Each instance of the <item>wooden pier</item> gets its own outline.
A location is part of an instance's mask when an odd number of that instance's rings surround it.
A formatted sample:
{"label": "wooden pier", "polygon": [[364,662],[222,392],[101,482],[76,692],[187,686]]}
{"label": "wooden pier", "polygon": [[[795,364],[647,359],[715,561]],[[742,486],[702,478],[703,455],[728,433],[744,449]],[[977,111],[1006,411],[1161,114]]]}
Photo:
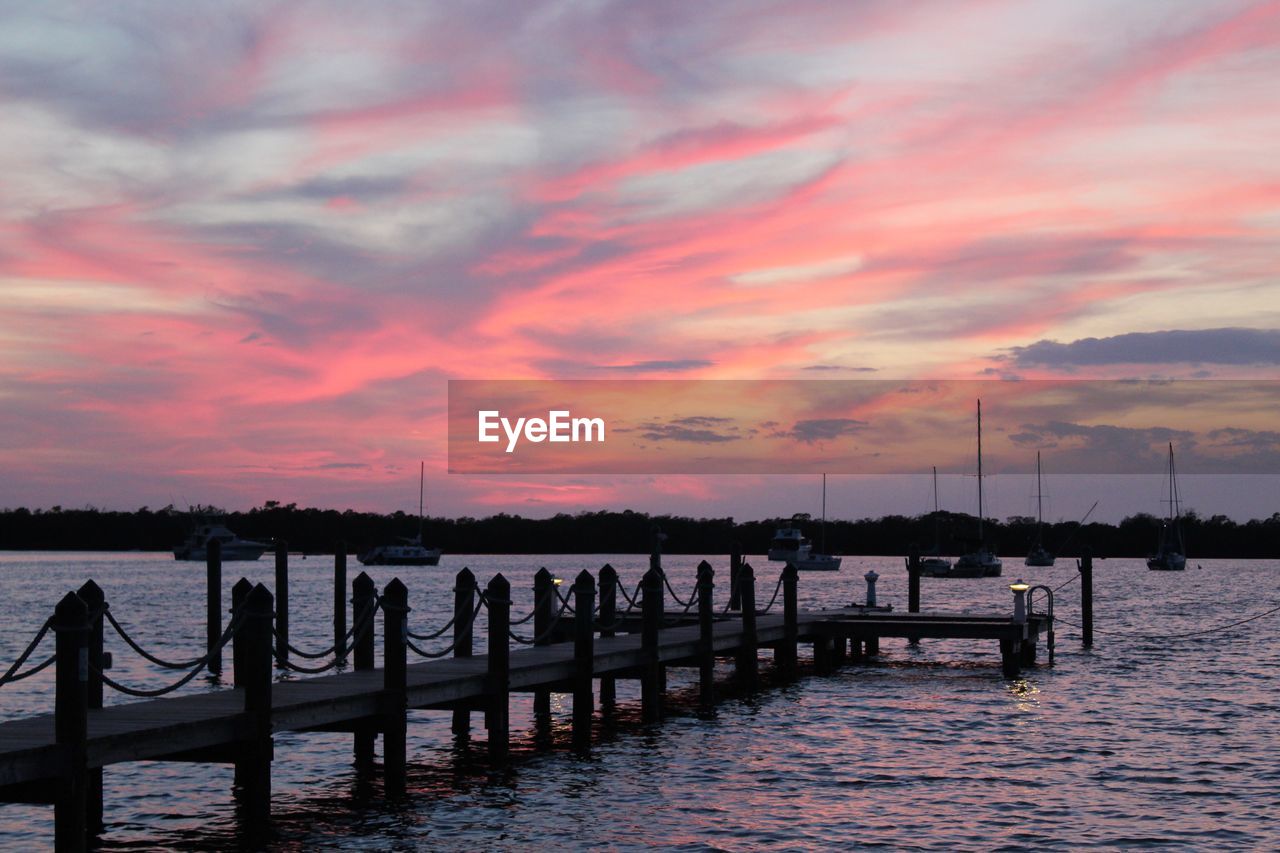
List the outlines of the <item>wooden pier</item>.
{"label": "wooden pier", "polygon": [[[588,748],[596,702],[612,705],[616,679],[639,679],[643,718],[660,720],[667,667],[697,667],[702,702],[714,702],[716,659],[733,658],[736,678],[749,687],[757,684],[759,649],[772,649],[774,664],[784,678],[797,674],[798,645],[812,645],[815,672],[829,672],[846,660],[876,655],[881,637],[993,640],[1006,678],[1034,663],[1041,634],[1053,635],[1050,616],[1030,613],[1020,622],[1007,615],[893,613],[856,606],[816,613],[797,609],[797,572],[785,568],[769,605],[758,610],[753,569],[742,561],[733,584],[742,610],[714,606],[714,571],[701,563],[696,588],[682,601],[656,563],[630,597],[611,567],[580,574],[563,596],[543,570],[535,580],[532,638],[514,632],[509,581],[497,574],[482,591],[466,568],[456,578],[453,620],[431,635],[412,632],[408,589],[397,578],[378,593],[364,572],[352,582],[352,630],[335,620],[335,641],[327,664],[311,667],[289,663],[290,648],[272,591],[242,579],[234,586],[231,620],[211,636],[208,652],[183,678],[221,661],[223,647],[232,647],[234,688],[101,707],[103,689],[131,690],[109,679],[103,624],[115,625],[135,651],[141,651],[112,619],[101,590],[92,581],[60,601],[48,626],[57,638],[54,657],[57,690],[54,713],[0,723],[0,802],[54,803],[57,850],[81,850],[102,830],[102,771],[113,764],[140,760],[233,763],[238,814],[248,828],[270,823],[271,762],[289,759],[273,749],[272,735],[284,731],[352,732],[355,761],[372,765],[375,738],[381,736],[386,795],[403,796],[406,779],[407,709],[452,711],[454,733],[467,734],[472,711],[483,713],[490,760],[505,762],[509,745],[508,705],[511,692],[530,691],[537,697],[556,692],[572,694],[574,745]],[[272,679],[276,667],[331,674],[279,683]],[[473,647],[472,628],[483,610],[487,618],[487,645],[479,654]],[[373,669],[376,613],[382,613],[383,668]],[[444,652],[425,652],[414,640],[453,639]],[[665,588],[683,610],[669,614]],[[340,552],[337,567],[345,577],[345,554]],[[354,669],[335,672],[349,656]],[[432,658],[410,663],[409,654]]]}

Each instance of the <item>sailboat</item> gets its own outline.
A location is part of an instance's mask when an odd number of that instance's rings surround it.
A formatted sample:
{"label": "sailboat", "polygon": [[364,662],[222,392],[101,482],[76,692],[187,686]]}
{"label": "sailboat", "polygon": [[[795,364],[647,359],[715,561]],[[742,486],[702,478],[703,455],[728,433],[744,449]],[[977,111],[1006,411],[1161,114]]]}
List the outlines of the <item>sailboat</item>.
{"label": "sailboat", "polygon": [[978,491],[978,526],[977,547],[975,551],[963,555],[957,559],[949,574],[950,577],[983,577],[1000,576],[1002,572],[1002,561],[987,548],[984,539],[984,519],[981,426],[981,403],[980,398],[977,402],[977,469]]}
{"label": "sailboat", "polygon": [[1036,567],[1049,567],[1055,564],[1055,555],[1049,552],[1044,548],[1042,539],[1043,521],[1041,475],[1041,456],[1038,450],[1037,455],[1037,517],[1036,540],[1031,550],[1024,561],[1024,565]]}
{"label": "sailboat", "polygon": [[1170,441],[1168,449],[1169,510],[1160,530],[1157,552],[1147,558],[1148,568],[1152,570],[1175,571],[1185,570],[1186,561],[1185,550],[1180,523],[1180,498],[1177,487],[1173,448]]}
{"label": "sailboat", "polygon": [[359,562],[364,565],[390,565],[433,566],[438,565],[441,554],[440,548],[428,549],[422,543],[424,511],[424,497],[425,463],[420,463],[420,491],[418,535],[415,539],[402,538],[398,544],[378,545],[358,556]]}
{"label": "sailboat", "polygon": [[933,517],[934,523],[934,542],[933,547],[922,555],[919,565],[921,576],[947,576],[951,569],[951,562],[941,555],[941,544],[939,526],[939,508],[937,478],[937,468],[932,466],[934,507]]}
{"label": "sailboat", "polygon": [[[823,553],[806,552],[797,554],[793,559],[788,561],[800,571],[839,571],[843,558]],[[823,473],[822,506],[822,516],[820,530],[820,547],[825,553],[825,524],[826,502],[826,475]]]}

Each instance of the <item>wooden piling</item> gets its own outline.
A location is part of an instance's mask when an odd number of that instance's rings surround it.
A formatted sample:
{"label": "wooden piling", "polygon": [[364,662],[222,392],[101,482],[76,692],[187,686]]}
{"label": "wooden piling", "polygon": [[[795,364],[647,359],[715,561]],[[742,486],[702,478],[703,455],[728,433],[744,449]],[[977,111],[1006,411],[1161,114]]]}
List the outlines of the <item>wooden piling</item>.
{"label": "wooden piling", "polygon": [[910,547],[907,564],[909,586],[908,593],[908,613],[920,613],[920,579],[921,575],[919,547],[913,543]]}
{"label": "wooden piling", "polygon": [[1010,639],[1002,639],[999,641],[1002,661],[1002,673],[1007,678],[1017,678],[1020,674],[1020,650],[1017,641]]}
{"label": "wooden piling", "polygon": [[[454,627],[453,632],[454,646],[453,657],[458,658],[470,658],[473,654],[473,619],[475,612],[475,600],[477,587],[475,577],[469,568],[465,567],[455,576],[454,599]],[[464,708],[453,710],[452,727],[453,734],[467,736],[470,731],[470,711]]]}
{"label": "wooden piling", "polygon": [[662,699],[663,667],[660,660],[658,644],[664,615],[663,582],[660,568],[651,567],[641,579],[641,596],[642,623],[641,642],[643,657],[641,683],[642,719],[646,722],[660,721],[662,714]]}
{"label": "wooden piling", "polygon": [[758,683],[758,662],[754,570],[750,563],[743,561],[739,571],[739,587],[742,627],[742,636],[736,660],[735,675],[738,680],[753,690]]}
{"label": "wooden piling", "polygon": [[[353,662],[355,671],[368,671],[374,669],[374,611],[376,599],[376,589],[374,581],[362,570],[352,583],[352,610],[355,633],[353,637]],[[376,737],[376,729],[368,725],[358,725],[354,732],[354,756],[356,764],[365,767],[372,765],[374,757],[374,744]]]}
{"label": "wooden piling", "polygon": [[277,640],[276,652],[278,664],[282,666],[289,660],[289,626],[288,563],[288,543],[283,540],[277,540],[275,547],[275,606],[276,610],[275,629]]}
{"label": "wooden piling", "polygon": [[798,609],[798,569],[791,563],[787,563],[782,572],[783,613],[784,619],[784,635],[782,643],[777,646],[775,652],[775,662],[785,679],[793,679],[797,673]]}
{"label": "wooden piling", "polygon": [[386,796],[391,797],[403,796],[406,787],[407,669],[407,615],[409,611],[407,588],[397,577],[384,587],[382,607],[384,630],[384,711],[382,716],[384,781]]}
{"label": "wooden piling", "polygon": [[730,557],[730,610],[741,610],[741,600],[739,574],[743,562],[742,555],[742,544],[736,541],[732,543]]}
{"label": "wooden piling", "polygon": [[206,620],[207,652],[210,656],[208,671],[216,675],[222,674],[222,657],[219,645],[223,629],[222,620],[222,575],[221,542],[215,538],[210,538],[206,544],[206,576],[207,596]]}
{"label": "wooden piling", "polygon": [[814,663],[815,669],[819,674],[828,674],[834,670],[835,666],[832,637],[820,635],[814,637],[813,642]]}
{"label": "wooden piling", "polygon": [[1023,640],[1020,645],[1020,649],[1019,653],[1021,666],[1025,668],[1034,666],[1037,658],[1037,643],[1032,639],[1028,638]]}
{"label": "wooden piling", "polygon": [[574,584],[574,640],[573,741],[578,749],[589,748],[593,710],[593,669],[595,618],[595,578],[585,569],[578,574]]}
{"label": "wooden piling", "polygon": [[488,731],[488,754],[491,762],[496,765],[505,764],[509,753],[509,725],[510,649],[509,643],[511,602],[510,597],[510,583],[499,573],[487,585],[485,595],[488,611],[488,644],[486,690],[486,727]]}
{"label": "wooden piling", "polygon": [[[617,631],[612,627],[617,620],[617,600],[618,578],[617,571],[607,562],[599,571],[599,587],[600,609],[599,621],[601,625],[600,638],[614,637]],[[611,711],[616,704],[616,682],[612,676],[601,676],[600,681],[600,703],[603,711]]]}
{"label": "wooden piling", "polygon": [[52,626],[56,638],[55,691],[55,739],[63,753],[63,770],[55,799],[55,846],[58,851],[84,851],[88,842],[88,799],[89,777],[87,762],[87,725],[89,658],[89,607],[75,592],[68,592],[55,608]]}
{"label": "wooden piling", "polygon": [[[245,662],[247,648],[242,622],[241,629],[232,637],[233,677],[233,685],[238,688],[244,688],[247,683],[247,671]],[[231,592],[232,605],[231,610],[231,617],[233,621],[243,612],[250,593],[255,585],[242,576],[233,586]]]}
{"label": "wooden piling", "polygon": [[[103,708],[104,688],[102,673],[107,667],[104,651],[104,614],[106,605],[104,592],[91,578],[81,586],[77,593],[87,606],[90,618],[88,629],[88,652],[87,709],[94,710]],[[103,768],[89,769],[86,797],[86,813],[87,831],[90,836],[97,836],[105,827],[103,820]]]}
{"label": "wooden piling", "polygon": [[[558,608],[557,596],[554,591],[554,576],[543,566],[535,575],[533,588],[534,596],[534,645],[543,646],[552,644],[552,623]],[[537,688],[534,692],[534,713],[541,727],[545,729],[550,726],[550,690]]]}
{"label": "wooden piling", "polygon": [[272,616],[275,605],[273,594],[264,586],[258,583],[249,593],[244,605],[244,620],[237,636],[243,646],[242,673],[244,680],[244,712],[248,722],[249,735],[241,745],[235,760],[236,794],[241,818],[252,835],[260,834],[270,822],[272,739]]}
{"label": "wooden piling", "polygon": [[710,563],[704,560],[697,567],[698,618],[699,626],[699,699],[704,708],[712,705],[715,701],[714,684],[714,675],[715,661],[713,636],[714,624],[714,570]]}
{"label": "wooden piling", "polygon": [[1093,644],[1093,562],[1090,548],[1086,547],[1082,550],[1082,556],[1078,566],[1081,577],[1081,591],[1082,645],[1086,648],[1091,648]]}
{"label": "wooden piling", "polygon": [[346,657],[344,651],[347,641],[347,595],[346,591],[347,579],[347,548],[345,542],[339,541],[335,544],[334,561],[333,594],[333,627],[334,647],[339,661],[345,661]]}

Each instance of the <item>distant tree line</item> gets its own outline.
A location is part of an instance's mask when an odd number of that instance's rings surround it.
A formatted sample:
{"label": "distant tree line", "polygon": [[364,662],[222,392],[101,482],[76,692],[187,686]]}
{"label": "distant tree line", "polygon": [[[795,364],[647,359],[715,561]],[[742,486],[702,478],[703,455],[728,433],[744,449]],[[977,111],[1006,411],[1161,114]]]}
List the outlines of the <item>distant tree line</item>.
{"label": "distant tree line", "polygon": [[[307,508],[270,501],[246,512],[226,512],[208,506],[180,512],[171,507],[118,511],[62,508],[0,510],[0,549],[166,550],[185,540],[198,520],[215,518],[246,539],[287,541],[291,550],[327,554],[341,540],[353,553],[370,546],[418,534],[418,518],[399,511],[391,515]],[[664,533],[666,553],[723,554],[737,541],[748,555],[763,553],[777,528],[791,522],[792,518],[737,522],[732,518],[693,518],[624,511],[585,512],[535,519],[502,513],[484,518],[427,518],[424,527],[424,544],[452,553],[648,553],[655,526]],[[795,517],[818,549],[822,537],[828,552],[845,555],[903,555],[913,543],[927,550],[937,540],[944,554],[958,554],[971,545],[976,526],[974,517],[943,512],[912,517],[892,515],[876,519],[828,520],[823,528],[806,516]],[[1280,549],[1280,513],[1242,523],[1219,514],[1205,519],[1192,512],[1183,517],[1182,526],[1189,556],[1196,557],[1276,558]],[[1139,513],[1116,524],[1090,523],[1082,527],[1073,522],[1045,524],[1040,532],[1046,548],[1063,556],[1076,556],[1086,544],[1096,556],[1141,556],[1154,549],[1161,520]],[[986,521],[986,540],[1007,557],[1025,553],[1036,538],[1036,522],[1030,517]]]}

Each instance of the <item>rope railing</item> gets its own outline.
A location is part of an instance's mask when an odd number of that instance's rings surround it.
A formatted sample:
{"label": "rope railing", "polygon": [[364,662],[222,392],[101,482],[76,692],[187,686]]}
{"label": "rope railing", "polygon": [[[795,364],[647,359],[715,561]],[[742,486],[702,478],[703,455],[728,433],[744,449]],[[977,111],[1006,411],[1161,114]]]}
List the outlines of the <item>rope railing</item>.
{"label": "rope railing", "polygon": [[780,574],[778,581],[769,603],[762,609],[756,609],[756,615],[764,615],[770,612],[776,602],[783,583],[783,576]]}
{"label": "rope railing", "polygon": [[523,645],[536,645],[540,644],[554,633],[558,625],[560,617],[565,611],[565,607],[563,604],[561,609],[552,616],[549,623],[541,633],[531,639],[523,638],[512,631],[508,630],[508,636],[517,643]]}
{"label": "rope railing", "polygon": [[316,667],[309,667],[293,663],[286,658],[281,660],[277,647],[272,643],[272,653],[276,660],[278,666],[286,670],[297,673],[315,675],[327,672],[345,663],[344,657],[337,657],[323,665]]}
{"label": "rope railing", "polygon": [[690,595],[689,601],[682,600],[672,586],[665,571],[659,569],[659,573],[667,590],[677,604],[689,608],[696,600],[696,592]]}
{"label": "rope railing", "polygon": [[697,597],[693,596],[687,603],[679,602],[684,604],[683,610],[676,615],[670,618],[664,617],[663,624],[669,626],[677,624],[685,618],[691,609],[697,605]]}
{"label": "rope railing", "polygon": [[[352,626],[346,633],[343,640],[343,646],[340,651],[336,643],[319,652],[309,652],[296,647],[286,641],[285,647],[289,652],[305,659],[315,660],[335,655],[344,657],[352,652],[354,648],[354,638],[358,633],[363,633],[374,614],[381,605],[381,598],[375,598],[353,622]],[[277,640],[281,639],[280,634],[273,621],[272,632]]]}
{"label": "rope railing", "polygon": [[104,605],[102,609],[102,613],[116,632],[134,652],[149,662],[164,669],[177,670],[185,670],[208,660],[209,654],[181,662],[174,662],[165,660],[147,651],[135,640],[128,633],[116,619],[108,606]]}
{"label": "rope railing", "polygon": [[[47,619],[24,650],[0,678],[0,686],[34,675],[34,671],[23,674],[19,677],[15,675],[43,640],[52,626],[52,619]],[[41,665],[40,669],[45,668],[52,659]]]}
{"label": "rope railing", "polygon": [[196,662],[193,669],[176,682],[167,686],[153,689],[135,688],[124,685],[112,679],[96,666],[90,664],[89,669],[106,686],[118,692],[137,698],[159,698],[175,691],[186,685],[202,672],[215,655],[219,654],[240,628],[244,621],[243,613],[238,613],[227,626],[214,648]]}
{"label": "rope railing", "polygon": [[632,611],[640,606],[640,596],[643,580],[636,584],[633,595],[628,595],[624,586],[619,584],[615,587],[616,591],[621,593],[624,599],[628,603],[628,607],[623,611],[623,615]]}
{"label": "rope railing", "polygon": [[[1280,611],[1280,605],[1263,612],[1229,623],[1199,630],[1168,634],[1140,634],[1128,631],[1116,631],[1094,628],[1094,632],[1122,635],[1132,638],[1157,640],[1185,638],[1210,634],[1219,632],[1255,621]],[[1083,628],[1080,624],[1055,616],[1055,620],[1074,627]]]}
{"label": "rope railing", "polygon": [[421,657],[429,659],[435,659],[445,657],[454,651],[457,645],[456,639],[445,648],[436,652],[429,652],[420,648],[409,639],[406,639],[406,647]]}
{"label": "rope railing", "polygon": [[552,589],[561,603],[560,613],[568,612],[572,614],[576,614],[576,610],[572,603],[571,598],[561,593],[558,587],[552,585]]}
{"label": "rope railing", "polygon": [[[447,631],[453,627],[456,621],[456,616],[452,616],[438,631],[432,633],[423,635],[412,632],[406,628],[406,636],[420,641],[427,641],[439,638],[444,635]],[[476,613],[478,614],[481,605],[477,607]]]}
{"label": "rope railing", "polygon": [[26,671],[9,676],[4,682],[0,682],[0,686],[8,683],[20,681],[33,676],[37,674],[56,662],[56,654],[51,654],[48,658]]}
{"label": "rope railing", "polygon": [[[456,617],[453,617],[438,631],[428,635],[420,635],[406,629],[406,635],[409,640],[426,641],[439,638],[450,628],[455,624]],[[423,651],[411,642],[407,641],[408,647],[423,657],[443,657],[444,653],[428,653]],[[476,618],[484,606],[483,602],[478,602],[470,615],[470,621],[473,628]],[[456,644],[456,640],[449,647],[447,651],[452,651]]]}
{"label": "rope railing", "polygon": [[[558,593],[554,586],[550,586],[539,595],[535,600],[533,608],[529,613],[517,620],[512,620],[509,624],[513,626],[524,624],[535,617],[544,603],[550,598],[553,593]],[[485,598],[484,593],[478,590],[483,600]]]}
{"label": "rope railing", "polygon": [[1053,592],[1057,593],[1056,592],[1064,588],[1080,578],[1080,573],[1077,573],[1071,577],[1067,580],[1061,584],[1053,588]]}

